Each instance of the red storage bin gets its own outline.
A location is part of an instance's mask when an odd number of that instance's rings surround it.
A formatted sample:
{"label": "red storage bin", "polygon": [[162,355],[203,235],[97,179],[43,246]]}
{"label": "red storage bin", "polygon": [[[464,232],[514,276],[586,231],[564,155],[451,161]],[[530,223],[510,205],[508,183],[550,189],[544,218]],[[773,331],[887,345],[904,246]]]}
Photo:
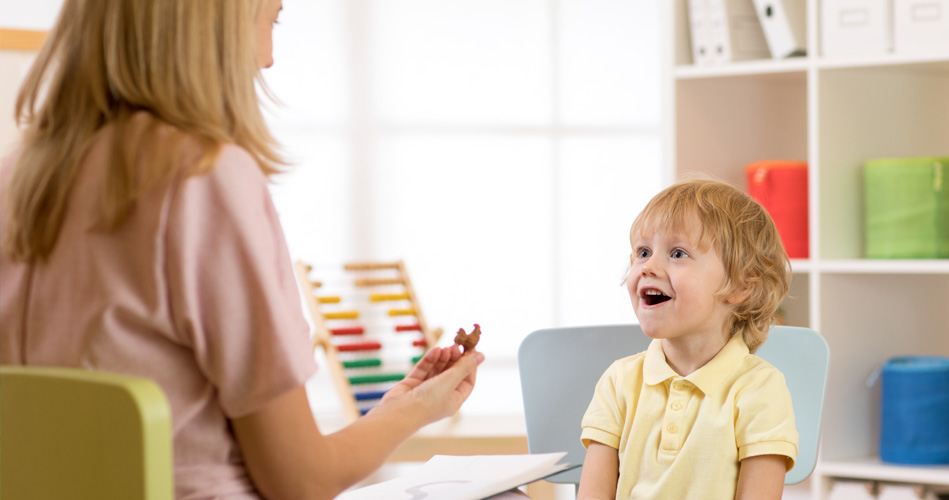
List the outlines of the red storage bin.
{"label": "red storage bin", "polygon": [[748,193],[768,211],[774,221],[789,258],[809,258],[808,217],[808,179],[807,162],[782,160],[766,160],[747,165],[746,170]]}

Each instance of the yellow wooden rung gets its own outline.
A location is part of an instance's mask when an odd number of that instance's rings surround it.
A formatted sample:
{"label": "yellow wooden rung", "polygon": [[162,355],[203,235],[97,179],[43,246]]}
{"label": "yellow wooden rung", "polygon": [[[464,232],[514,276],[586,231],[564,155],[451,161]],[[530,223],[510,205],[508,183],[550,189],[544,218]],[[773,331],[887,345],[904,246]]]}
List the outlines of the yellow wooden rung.
{"label": "yellow wooden rung", "polygon": [[404,316],[415,315],[416,313],[414,309],[393,309],[388,311],[388,316]]}
{"label": "yellow wooden rung", "polygon": [[323,297],[318,297],[318,302],[322,304],[331,304],[340,303],[342,299],[338,296],[325,296]]}
{"label": "yellow wooden rung", "polygon": [[399,269],[399,263],[397,262],[390,263],[386,262],[361,262],[357,263],[344,264],[344,270],[351,271],[377,270],[388,269]]}
{"label": "yellow wooden rung", "polygon": [[323,313],[324,319],[356,319],[360,316],[358,311],[340,311],[338,312],[331,312]]}
{"label": "yellow wooden rung", "polygon": [[359,278],[361,279],[356,279],[354,283],[356,287],[368,287],[388,285],[399,285],[403,284],[403,280],[400,278]]}
{"label": "yellow wooden rung", "polygon": [[401,300],[409,300],[410,298],[408,293],[403,293],[383,294],[370,294],[370,302],[398,301]]}

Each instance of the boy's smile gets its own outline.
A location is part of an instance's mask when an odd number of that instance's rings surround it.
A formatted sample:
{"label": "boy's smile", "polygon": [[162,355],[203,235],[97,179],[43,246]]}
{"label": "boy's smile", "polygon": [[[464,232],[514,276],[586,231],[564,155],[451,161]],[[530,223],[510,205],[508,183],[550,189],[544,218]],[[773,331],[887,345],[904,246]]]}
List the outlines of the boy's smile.
{"label": "boy's smile", "polygon": [[695,243],[700,233],[696,228],[690,227],[683,231],[658,231],[654,234],[631,240],[633,250],[627,285],[632,304],[643,331],[650,337],[685,345],[707,342],[714,339],[715,344],[727,340],[726,324],[732,307],[718,295],[725,281],[724,264],[714,248],[702,249]]}

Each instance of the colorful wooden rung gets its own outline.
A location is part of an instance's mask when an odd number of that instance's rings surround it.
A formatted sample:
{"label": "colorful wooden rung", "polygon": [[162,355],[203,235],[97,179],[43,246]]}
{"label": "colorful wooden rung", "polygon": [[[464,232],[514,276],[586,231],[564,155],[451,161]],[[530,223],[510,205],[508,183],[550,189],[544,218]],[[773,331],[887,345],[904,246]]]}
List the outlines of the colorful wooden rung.
{"label": "colorful wooden rung", "polygon": [[354,280],[354,287],[369,287],[393,285],[403,285],[405,281],[401,278],[359,278]]}
{"label": "colorful wooden rung", "polygon": [[384,396],[387,391],[370,391],[368,392],[354,392],[353,395],[356,400],[359,401],[375,400],[380,399]]}
{"label": "colorful wooden rung", "polygon": [[360,335],[365,333],[365,329],[362,327],[350,327],[346,328],[337,328],[329,330],[332,335]]}
{"label": "colorful wooden rung", "polygon": [[389,382],[396,382],[401,380],[406,376],[403,374],[374,374],[372,375],[366,375],[349,377],[349,383],[352,385],[369,384]]}
{"label": "colorful wooden rung", "polygon": [[370,301],[373,302],[397,301],[404,300],[410,300],[410,296],[406,293],[379,293],[377,294],[370,294]]}
{"label": "colorful wooden rung", "polygon": [[[397,358],[417,364],[427,347],[437,344],[442,329],[429,330],[408,274],[402,261],[392,262],[359,262],[346,264],[342,268],[351,275],[344,279],[331,278],[328,283],[317,276],[310,277],[315,267],[299,262],[294,265],[296,274],[314,324],[313,345],[324,349],[329,371],[343,404],[343,411],[350,423],[366,412],[385,394],[380,390],[405,377],[392,372],[403,368],[388,365],[382,352],[388,348],[409,348]],[[397,335],[396,332],[420,332],[412,335]],[[357,287],[353,294],[348,292],[347,287]]]}
{"label": "colorful wooden rung", "polygon": [[372,270],[393,269],[397,270],[400,269],[400,262],[388,262],[384,263],[374,262],[367,262],[365,263],[349,263],[344,265],[343,268],[348,271],[363,271]]}
{"label": "colorful wooden rung", "polygon": [[358,368],[378,367],[382,365],[381,359],[375,358],[364,358],[366,359],[348,360],[342,361],[343,367],[347,369]]}
{"label": "colorful wooden rung", "polygon": [[360,316],[358,311],[339,311],[337,312],[328,312],[323,314],[324,318],[328,320],[337,319],[356,319]]}
{"label": "colorful wooden rung", "polygon": [[335,345],[336,349],[341,352],[362,351],[380,350],[383,346],[378,342],[371,341],[367,342],[355,343],[339,344]]}

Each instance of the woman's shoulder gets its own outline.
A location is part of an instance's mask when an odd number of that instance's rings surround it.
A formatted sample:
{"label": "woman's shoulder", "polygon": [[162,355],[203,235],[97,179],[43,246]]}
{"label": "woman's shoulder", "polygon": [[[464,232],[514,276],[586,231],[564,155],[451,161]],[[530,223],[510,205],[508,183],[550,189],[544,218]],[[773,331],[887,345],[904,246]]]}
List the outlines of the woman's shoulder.
{"label": "woman's shoulder", "polygon": [[[157,117],[148,112],[140,111],[134,114],[126,125],[131,129],[127,135],[140,138],[146,150],[150,148],[157,149],[154,154],[159,155],[171,152],[184,174],[181,178],[196,177],[209,177],[213,179],[215,175],[225,172],[229,176],[238,175],[266,183],[266,177],[254,156],[245,148],[233,142],[214,141]],[[171,151],[160,151],[167,147]]]}

